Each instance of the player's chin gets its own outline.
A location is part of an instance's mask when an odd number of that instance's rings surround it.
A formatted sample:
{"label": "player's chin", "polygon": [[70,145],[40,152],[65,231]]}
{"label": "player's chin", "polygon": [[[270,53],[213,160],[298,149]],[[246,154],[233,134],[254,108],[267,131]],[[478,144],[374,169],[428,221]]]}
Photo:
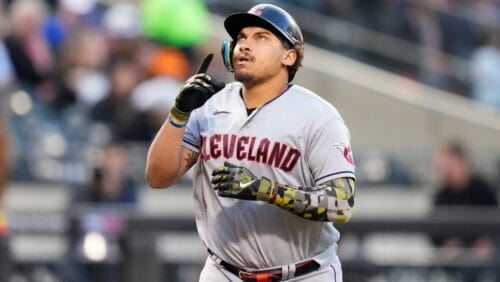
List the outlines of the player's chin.
{"label": "player's chin", "polygon": [[234,73],[235,80],[243,83],[246,82],[251,81],[254,79],[254,75],[249,71],[247,70],[240,70],[236,69]]}

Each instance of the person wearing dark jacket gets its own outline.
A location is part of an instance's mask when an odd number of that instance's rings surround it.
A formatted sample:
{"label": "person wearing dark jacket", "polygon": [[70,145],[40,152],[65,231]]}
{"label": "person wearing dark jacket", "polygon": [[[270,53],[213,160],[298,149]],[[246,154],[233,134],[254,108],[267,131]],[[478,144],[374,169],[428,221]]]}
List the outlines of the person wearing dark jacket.
{"label": "person wearing dark jacket", "polygon": [[[494,208],[498,206],[497,196],[489,183],[480,176],[473,172],[472,166],[463,146],[459,143],[451,142],[441,147],[438,151],[435,159],[440,180],[440,183],[438,191],[434,198],[434,206],[436,209],[441,208],[485,208],[489,207]],[[476,259],[486,259],[492,257],[494,250],[494,243],[491,237],[485,234],[476,236],[435,236],[432,238],[436,246],[440,247],[446,257],[455,258],[462,252],[460,251],[469,247]]]}

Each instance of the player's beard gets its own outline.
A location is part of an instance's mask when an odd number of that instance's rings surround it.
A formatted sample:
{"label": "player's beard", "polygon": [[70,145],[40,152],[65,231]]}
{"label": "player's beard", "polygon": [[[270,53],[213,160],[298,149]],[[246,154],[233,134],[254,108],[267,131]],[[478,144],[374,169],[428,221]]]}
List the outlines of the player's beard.
{"label": "player's beard", "polygon": [[234,75],[236,81],[238,81],[247,86],[251,86],[260,84],[264,82],[270,78],[270,76],[266,75],[265,71],[257,74],[253,72],[247,70],[239,71],[235,70]]}
{"label": "player's beard", "polygon": [[236,81],[238,81],[244,84],[248,83],[252,83],[256,76],[249,72],[243,72],[235,71],[234,76]]}

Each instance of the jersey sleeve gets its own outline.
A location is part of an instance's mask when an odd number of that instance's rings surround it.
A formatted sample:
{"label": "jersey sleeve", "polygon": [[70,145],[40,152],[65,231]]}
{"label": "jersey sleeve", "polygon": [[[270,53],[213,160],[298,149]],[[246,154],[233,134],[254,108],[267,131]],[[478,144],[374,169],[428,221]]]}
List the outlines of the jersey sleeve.
{"label": "jersey sleeve", "polygon": [[193,151],[198,153],[200,152],[201,144],[200,132],[198,116],[198,110],[194,110],[191,114],[191,115],[186,125],[186,129],[183,137],[182,144],[185,147]]}
{"label": "jersey sleeve", "polygon": [[333,118],[327,121],[324,121],[318,129],[312,132],[309,140],[310,144],[307,157],[311,172],[314,178],[315,184],[321,184],[327,181],[338,178],[347,177],[355,178],[355,167],[350,144],[350,134],[348,129],[344,122],[341,118]]}

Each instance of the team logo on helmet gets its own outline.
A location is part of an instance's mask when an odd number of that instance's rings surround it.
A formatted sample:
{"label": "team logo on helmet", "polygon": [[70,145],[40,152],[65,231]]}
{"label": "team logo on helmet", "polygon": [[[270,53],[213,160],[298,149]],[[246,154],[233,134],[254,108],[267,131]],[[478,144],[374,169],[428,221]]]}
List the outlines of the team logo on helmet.
{"label": "team logo on helmet", "polygon": [[256,10],[252,12],[254,15],[261,16],[262,14],[262,10],[258,9],[260,10]]}

